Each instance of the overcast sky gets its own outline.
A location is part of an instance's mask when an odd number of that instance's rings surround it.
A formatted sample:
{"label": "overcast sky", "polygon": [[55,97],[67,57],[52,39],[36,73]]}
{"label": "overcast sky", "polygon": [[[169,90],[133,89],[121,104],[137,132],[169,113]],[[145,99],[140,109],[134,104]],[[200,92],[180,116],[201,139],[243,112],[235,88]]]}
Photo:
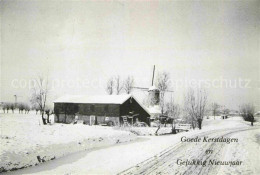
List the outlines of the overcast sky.
{"label": "overcast sky", "polygon": [[[209,100],[234,109],[240,104],[246,102],[254,103],[259,110],[260,85],[259,81],[260,51],[259,43],[260,39],[260,1],[205,1],[189,2],[173,1],[151,2],[109,1],[104,2],[84,1],[1,1],[1,101],[14,101],[14,94],[19,94],[18,101],[27,101],[30,92],[28,83],[38,75],[48,76],[51,83],[50,101],[64,94],[105,94],[105,85],[108,78],[115,75],[119,75],[123,78],[129,75],[134,77],[136,86],[147,87],[151,85],[152,67],[156,64],[156,73],[164,71],[169,72],[172,82],[173,98],[181,101],[186,88],[180,82],[203,82],[209,94]],[[134,91],[134,94],[141,99],[146,93]],[[238,81],[242,82],[240,87]]]}

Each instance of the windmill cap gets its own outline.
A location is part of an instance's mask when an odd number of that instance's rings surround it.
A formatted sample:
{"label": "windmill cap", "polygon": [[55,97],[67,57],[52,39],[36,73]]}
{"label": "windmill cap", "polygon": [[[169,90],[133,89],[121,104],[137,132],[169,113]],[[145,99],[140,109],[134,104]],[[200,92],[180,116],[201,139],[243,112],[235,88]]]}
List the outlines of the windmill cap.
{"label": "windmill cap", "polygon": [[154,86],[152,86],[148,89],[149,91],[158,90],[159,92],[159,89]]}

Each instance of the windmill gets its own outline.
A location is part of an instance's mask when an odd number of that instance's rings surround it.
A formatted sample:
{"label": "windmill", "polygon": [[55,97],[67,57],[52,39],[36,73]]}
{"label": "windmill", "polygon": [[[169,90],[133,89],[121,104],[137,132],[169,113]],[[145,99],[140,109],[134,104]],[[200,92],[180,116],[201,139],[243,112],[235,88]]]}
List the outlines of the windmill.
{"label": "windmill", "polygon": [[[160,93],[161,93],[159,89],[154,85],[154,80],[155,70],[155,66],[154,64],[153,71],[152,80],[151,87],[148,88],[144,87],[132,87],[133,89],[137,89],[145,91],[148,91],[149,105],[150,106],[152,106],[159,105],[160,101]],[[162,92],[173,92],[175,91],[167,90],[165,91]]]}

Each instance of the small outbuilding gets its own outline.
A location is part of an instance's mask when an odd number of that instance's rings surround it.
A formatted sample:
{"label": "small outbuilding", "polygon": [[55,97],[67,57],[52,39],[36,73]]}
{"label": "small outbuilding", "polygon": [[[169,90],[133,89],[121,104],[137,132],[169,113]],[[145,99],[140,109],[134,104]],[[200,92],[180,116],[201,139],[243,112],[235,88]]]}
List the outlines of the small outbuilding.
{"label": "small outbuilding", "polygon": [[75,96],[68,95],[61,97],[54,101],[55,122],[64,123],[73,123],[76,117],[85,124],[94,125],[102,124],[123,125],[123,116],[127,117],[129,123],[134,123],[137,121],[144,122],[150,125],[150,115],[146,108],[142,105],[131,95],[115,95],[93,96]]}

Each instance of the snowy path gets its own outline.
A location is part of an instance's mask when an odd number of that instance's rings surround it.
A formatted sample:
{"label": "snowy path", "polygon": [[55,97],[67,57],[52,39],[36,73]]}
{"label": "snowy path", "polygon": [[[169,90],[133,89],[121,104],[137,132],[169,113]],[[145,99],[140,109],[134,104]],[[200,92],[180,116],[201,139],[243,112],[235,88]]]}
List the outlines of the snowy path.
{"label": "snowy path", "polygon": [[[242,164],[240,168],[234,167],[224,166],[225,168],[222,166],[210,165],[206,164],[206,166],[198,165],[177,165],[177,160],[200,160],[209,162],[209,160],[220,160],[231,161],[227,159],[232,159],[232,156],[229,157],[225,156],[228,152],[227,151],[227,147],[233,149],[239,145],[244,142],[240,136],[240,143],[232,143],[227,145],[226,143],[210,143],[200,142],[195,144],[187,143],[180,143],[165,150],[161,153],[156,155],[155,156],[144,161],[143,162],[120,173],[119,174],[129,175],[132,174],[192,174],[196,175],[201,174],[249,174],[259,174],[260,172],[258,166],[256,165],[253,167],[248,167],[247,161],[251,161],[248,159],[244,159],[244,165]],[[257,128],[247,129],[236,129],[221,131],[217,132],[213,131],[197,135],[200,137],[206,136],[215,137],[229,137],[236,134],[243,132],[247,132],[254,131],[259,134],[260,133],[260,129],[258,126]],[[244,148],[233,151],[229,149],[229,154],[239,154],[238,151],[242,152]],[[256,158],[259,153],[259,147],[255,150],[251,150],[255,156],[250,158]],[[213,150],[213,154],[206,154],[204,150]],[[259,163],[259,158],[255,161]],[[221,171],[218,170],[222,167]],[[255,133],[250,136],[254,136]],[[236,169],[236,171],[232,170]],[[225,170],[228,169],[228,171]]]}
{"label": "snowy path", "polygon": [[[39,175],[60,174],[66,175],[73,174],[116,174],[120,172],[123,174],[216,174],[219,172],[217,168],[221,168],[221,172],[230,172],[230,169],[223,169],[222,166],[208,166],[204,167],[200,166],[180,166],[176,164],[177,159],[181,158],[182,160],[189,159],[210,159],[212,158],[222,160],[227,155],[229,159],[233,154],[234,147],[240,147],[240,152],[243,147],[243,138],[249,136],[246,134],[240,134],[250,132],[250,138],[252,139],[256,133],[259,133],[259,127],[241,127],[243,128],[231,129],[221,129],[213,131],[195,132],[185,132],[174,135],[155,137],[141,137],[136,141],[124,144],[119,144],[115,146],[107,147],[90,151],[84,151],[67,156],[33,167],[12,172],[4,173],[2,174],[41,174]],[[239,143],[223,144],[225,143],[181,143],[179,139],[183,136],[193,137],[197,136],[201,137],[205,136],[216,137],[223,136],[230,137],[234,135],[240,139]],[[231,174],[241,174],[239,172],[247,172],[242,174],[255,174],[259,170],[243,171],[247,168],[241,166],[241,169],[238,173],[234,172]],[[206,149],[214,150],[212,154],[205,154]],[[236,152],[235,157],[239,157]],[[255,148],[250,151],[253,151],[258,148]],[[253,140],[247,140],[251,142]],[[255,166],[249,168],[255,168]]]}

